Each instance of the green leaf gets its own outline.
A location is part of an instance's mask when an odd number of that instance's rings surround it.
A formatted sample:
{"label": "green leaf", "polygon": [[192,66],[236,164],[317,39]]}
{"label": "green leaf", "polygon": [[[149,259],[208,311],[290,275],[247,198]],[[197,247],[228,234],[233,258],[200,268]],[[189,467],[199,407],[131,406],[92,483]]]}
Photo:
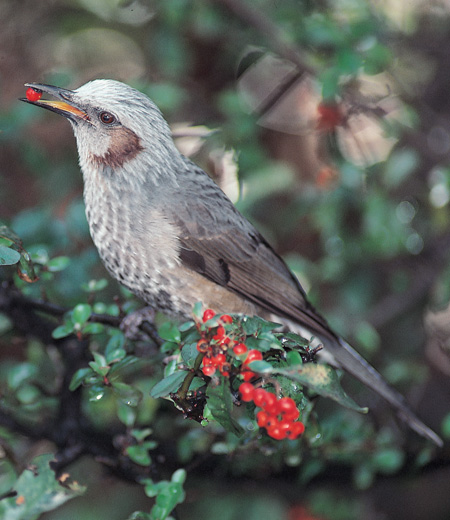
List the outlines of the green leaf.
{"label": "green leaf", "polygon": [[182,349],[181,352],[181,357],[188,367],[192,368],[193,364],[199,353],[197,349],[197,343],[191,343],[189,344],[185,344]]}
{"label": "green leaf", "polygon": [[58,257],[52,258],[47,264],[46,268],[47,266],[48,271],[53,272],[58,272],[64,270],[70,263],[70,258],[66,256],[60,256]]}
{"label": "green leaf", "polygon": [[[141,429],[132,429],[131,434],[138,442],[142,442],[146,438],[152,433],[152,429],[150,428],[145,428]],[[156,444],[155,442],[155,446],[156,448]]]}
{"label": "green leaf", "polygon": [[138,389],[132,386],[125,383],[116,381],[112,381],[111,385],[115,393],[123,403],[129,406],[134,407],[138,405],[142,398],[142,392]]}
{"label": "green leaf", "polygon": [[85,487],[81,486],[74,482],[72,484],[65,481],[63,487],[57,479],[55,474],[51,469],[49,464],[53,458],[53,454],[45,454],[34,458],[28,468],[23,471],[14,486],[14,489],[17,495],[10,498],[5,498],[0,501],[0,518],[7,520],[36,520],[44,512],[53,510],[57,508],[67,501],[84,493]]}
{"label": "green leaf", "polygon": [[203,319],[202,318],[203,312],[203,306],[202,302],[196,302],[193,307],[192,314],[199,320]]}
{"label": "green leaf", "polygon": [[188,321],[184,323],[180,325],[179,325],[178,329],[179,327],[180,332],[185,332],[194,327],[195,323],[194,321]]}
{"label": "green leaf", "polygon": [[152,389],[150,393],[151,397],[155,398],[164,397],[168,396],[169,394],[177,392],[184,380],[188,372],[182,371],[177,371],[158,382]]}
{"label": "green leaf", "polygon": [[129,446],[126,448],[126,452],[130,459],[137,464],[144,466],[148,466],[152,463],[151,458],[145,445],[139,445]]}
{"label": "green leaf", "polygon": [[207,392],[207,398],[208,406],[214,419],[227,431],[232,433],[237,436],[241,436],[244,432],[243,428],[239,424],[232,416],[233,404],[228,382],[225,378],[221,378],[220,383],[216,386],[208,385]]}
{"label": "green leaf", "polygon": [[62,325],[55,328],[52,333],[52,337],[55,339],[60,339],[66,337],[74,332],[74,325],[71,323],[66,323]]}
{"label": "green leaf", "polygon": [[21,257],[20,253],[8,247],[1,245],[0,246],[0,265],[13,265],[19,262],[19,261]]}
{"label": "green leaf", "polygon": [[117,403],[117,415],[120,421],[128,427],[132,427],[135,423],[137,415],[137,411],[135,407],[132,407],[119,400]]}
{"label": "green leaf", "polygon": [[174,323],[170,322],[164,322],[158,329],[158,334],[163,340],[177,343],[181,341],[181,336],[180,332],[178,328]]}
{"label": "green leaf", "polygon": [[104,325],[100,323],[87,323],[82,329],[83,334],[98,334],[102,333],[105,329]]}
{"label": "green leaf", "polygon": [[303,362],[299,351],[295,350],[292,350],[287,352],[286,356],[286,360],[288,364],[288,365],[292,366],[299,365],[303,364]]}
{"label": "green leaf", "polygon": [[79,304],[74,307],[71,317],[74,323],[80,326],[84,325],[90,317],[92,312],[92,307],[88,304]]}
{"label": "green leaf", "polygon": [[93,279],[86,283],[82,284],[82,289],[87,292],[97,292],[102,290],[108,286],[108,281],[104,278],[97,280]]}
{"label": "green leaf", "polygon": [[307,363],[303,365],[295,367],[291,367],[284,369],[273,369],[271,373],[285,376],[310,388],[320,395],[326,397],[333,399],[343,406],[361,413],[368,413],[368,408],[358,406],[345,392],[341,386],[336,371],[327,365]]}
{"label": "green leaf", "polygon": [[257,361],[253,361],[248,365],[250,369],[251,370],[258,373],[267,373],[271,372],[273,368],[271,364],[268,362],[261,360],[255,360]]}
{"label": "green leaf", "polygon": [[76,371],[72,378],[71,383],[70,381],[69,389],[72,391],[76,390],[80,385],[82,385],[86,377],[92,374],[92,372],[91,368],[82,368]]}
{"label": "green leaf", "polygon": [[184,470],[177,470],[172,476],[171,481],[162,481],[155,483],[150,479],[144,480],[145,490],[146,495],[150,497],[156,497],[155,504],[151,511],[150,518],[153,520],[165,520],[176,506],[178,504],[183,502],[185,498],[185,494],[183,488],[183,484],[185,480],[186,474]]}

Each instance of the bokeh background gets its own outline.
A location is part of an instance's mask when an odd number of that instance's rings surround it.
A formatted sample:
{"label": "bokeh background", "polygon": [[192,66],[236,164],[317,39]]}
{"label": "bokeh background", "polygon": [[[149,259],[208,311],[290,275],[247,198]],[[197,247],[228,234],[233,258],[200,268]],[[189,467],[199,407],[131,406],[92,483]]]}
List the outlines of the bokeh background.
{"label": "bokeh background", "polygon": [[[340,333],[349,339],[408,398],[421,416],[444,437],[450,438],[450,311],[447,306],[450,294],[450,106],[449,99],[450,5],[449,1],[279,0],[41,0],[0,0],[0,219],[12,227],[30,249],[44,243],[49,256],[68,255],[72,260],[70,270],[45,289],[50,300],[70,304],[80,300],[80,283],[106,275],[89,238],[82,201],[82,184],[72,132],[66,121],[17,100],[24,95],[26,82],[42,82],[72,89],[96,77],[123,80],[148,94],[157,103],[172,126],[179,148],[204,167],[264,234],[294,270],[314,303]],[[412,437],[412,448],[391,452],[386,463],[366,468],[363,454],[346,452],[340,461],[338,443],[333,456],[324,452],[319,463],[315,458],[301,475],[295,469],[302,462],[285,460],[264,473],[259,463],[233,473],[233,455],[224,464],[201,467],[209,474],[193,474],[180,518],[255,519],[449,519],[449,448],[437,454],[424,450],[420,441]],[[139,487],[117,481],[92,460],[83,460],[74,470],[89,487],[89,493],[44,518],[123,518],[148,502]],[[372,422],[396,429],[386,407],[350,381],[346,384],[372,405]],[[0,335],[0,354],[5,360],[19,355],[6,337]],[[43,293],[42,281],[29,294]]]}

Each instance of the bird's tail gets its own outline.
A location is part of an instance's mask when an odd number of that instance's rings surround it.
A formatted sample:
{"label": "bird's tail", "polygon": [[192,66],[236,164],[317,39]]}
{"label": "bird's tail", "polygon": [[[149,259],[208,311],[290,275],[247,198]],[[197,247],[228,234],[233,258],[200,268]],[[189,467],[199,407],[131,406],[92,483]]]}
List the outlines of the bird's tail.
{"label": "bird's tail", "polygon": [[323,338],[326,349],[335,357],[339,364],[343,368],[360,381],[380,395],[395,409],[399,417],[411,427],[416,432],[420,435],[434,442],[437,446],[442,447],[443,443],[442,439],[432,430],[423,423],[415,414],[408,405],[403,396],[391,387],[377,371],[343,339],[339,338],[335,341],[330,340],[330,338]]}

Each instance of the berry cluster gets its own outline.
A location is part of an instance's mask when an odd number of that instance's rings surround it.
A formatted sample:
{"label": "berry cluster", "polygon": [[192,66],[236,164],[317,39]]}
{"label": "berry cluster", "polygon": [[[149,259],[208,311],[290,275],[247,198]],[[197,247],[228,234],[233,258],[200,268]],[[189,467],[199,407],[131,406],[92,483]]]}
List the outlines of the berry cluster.
{"label": "berry cluster", "polygon": [[[209,330],[201,330],[202,337],[197,343],[197,350],[205,355],[203,359],[202,368],[203,374],[210,377],[214,375],[217,368],[223,376],[229,377],[230,363],[227,361],[226,354],[229,344],[233,341],[227,336],[224,324],[228,324],[233,322],[231,316],[224,314],[219,319],[220,323],[215,333],[212,337],[208,337]],[[212,309],[208,309],[203,313],[202,322],[205,323],[215,317],[216,313]]]}
{"label": "berry cluster", "polygon": [[[239,388],[242,400],[246,402],[253,401],[256,407],[260,408],[256,416],[258,426],[266,429],[269,436],[277,440],[286,439],[295,439],[302,434],[305,428],[302,422],[298,421],[300,413],[293,399],[286,397],[278,398],[272,393],[260,388],[255,388],[251,382],[259,375],[252,371],[249,366],[252,362],[264,359],[261,351],[254,349],[248,349],[243,340],[229,325],[233,323],[232,317],[226,314],[219,316],[211,309],[206,309],[201,319],[197,323],[197,328],[202,338],[197,343],[197,349],[203,356],[201,369],[204,375],[212,377],[218,370],[222,376],[229,377],[233,363],[238,361],[239,373],[244,381]],[[230,357],[231,351],[237,359],[233,362]]]}
{"label": "berry cluster", "polygon": [[279,399],[272,393],[267,391],[262,388],[255,388],[251,383],[245,382],[240,385],[239,390],[242,400],[246,402],[254,401],[255,406],[262,409],[256,413],[257,423],[259,427],[265,428],[269,436],[277,440],[288,439],[295,439],[303,433],[305,428],[303,423],[297,420],[299,417],[299,411],[293,399],[287,397],[283,397]]}

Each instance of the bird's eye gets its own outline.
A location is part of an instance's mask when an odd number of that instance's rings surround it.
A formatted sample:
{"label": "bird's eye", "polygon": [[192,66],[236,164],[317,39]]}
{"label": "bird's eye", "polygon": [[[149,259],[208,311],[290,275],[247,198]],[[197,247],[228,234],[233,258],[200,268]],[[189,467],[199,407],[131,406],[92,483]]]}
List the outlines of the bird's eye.
{"label": "bird's eye", "polygon": [[113,124],[116,120],[115,116],[112,114],[108,112],[101,112],[99,117],[102,123],[106,124],[104,125],[109,125]]}

